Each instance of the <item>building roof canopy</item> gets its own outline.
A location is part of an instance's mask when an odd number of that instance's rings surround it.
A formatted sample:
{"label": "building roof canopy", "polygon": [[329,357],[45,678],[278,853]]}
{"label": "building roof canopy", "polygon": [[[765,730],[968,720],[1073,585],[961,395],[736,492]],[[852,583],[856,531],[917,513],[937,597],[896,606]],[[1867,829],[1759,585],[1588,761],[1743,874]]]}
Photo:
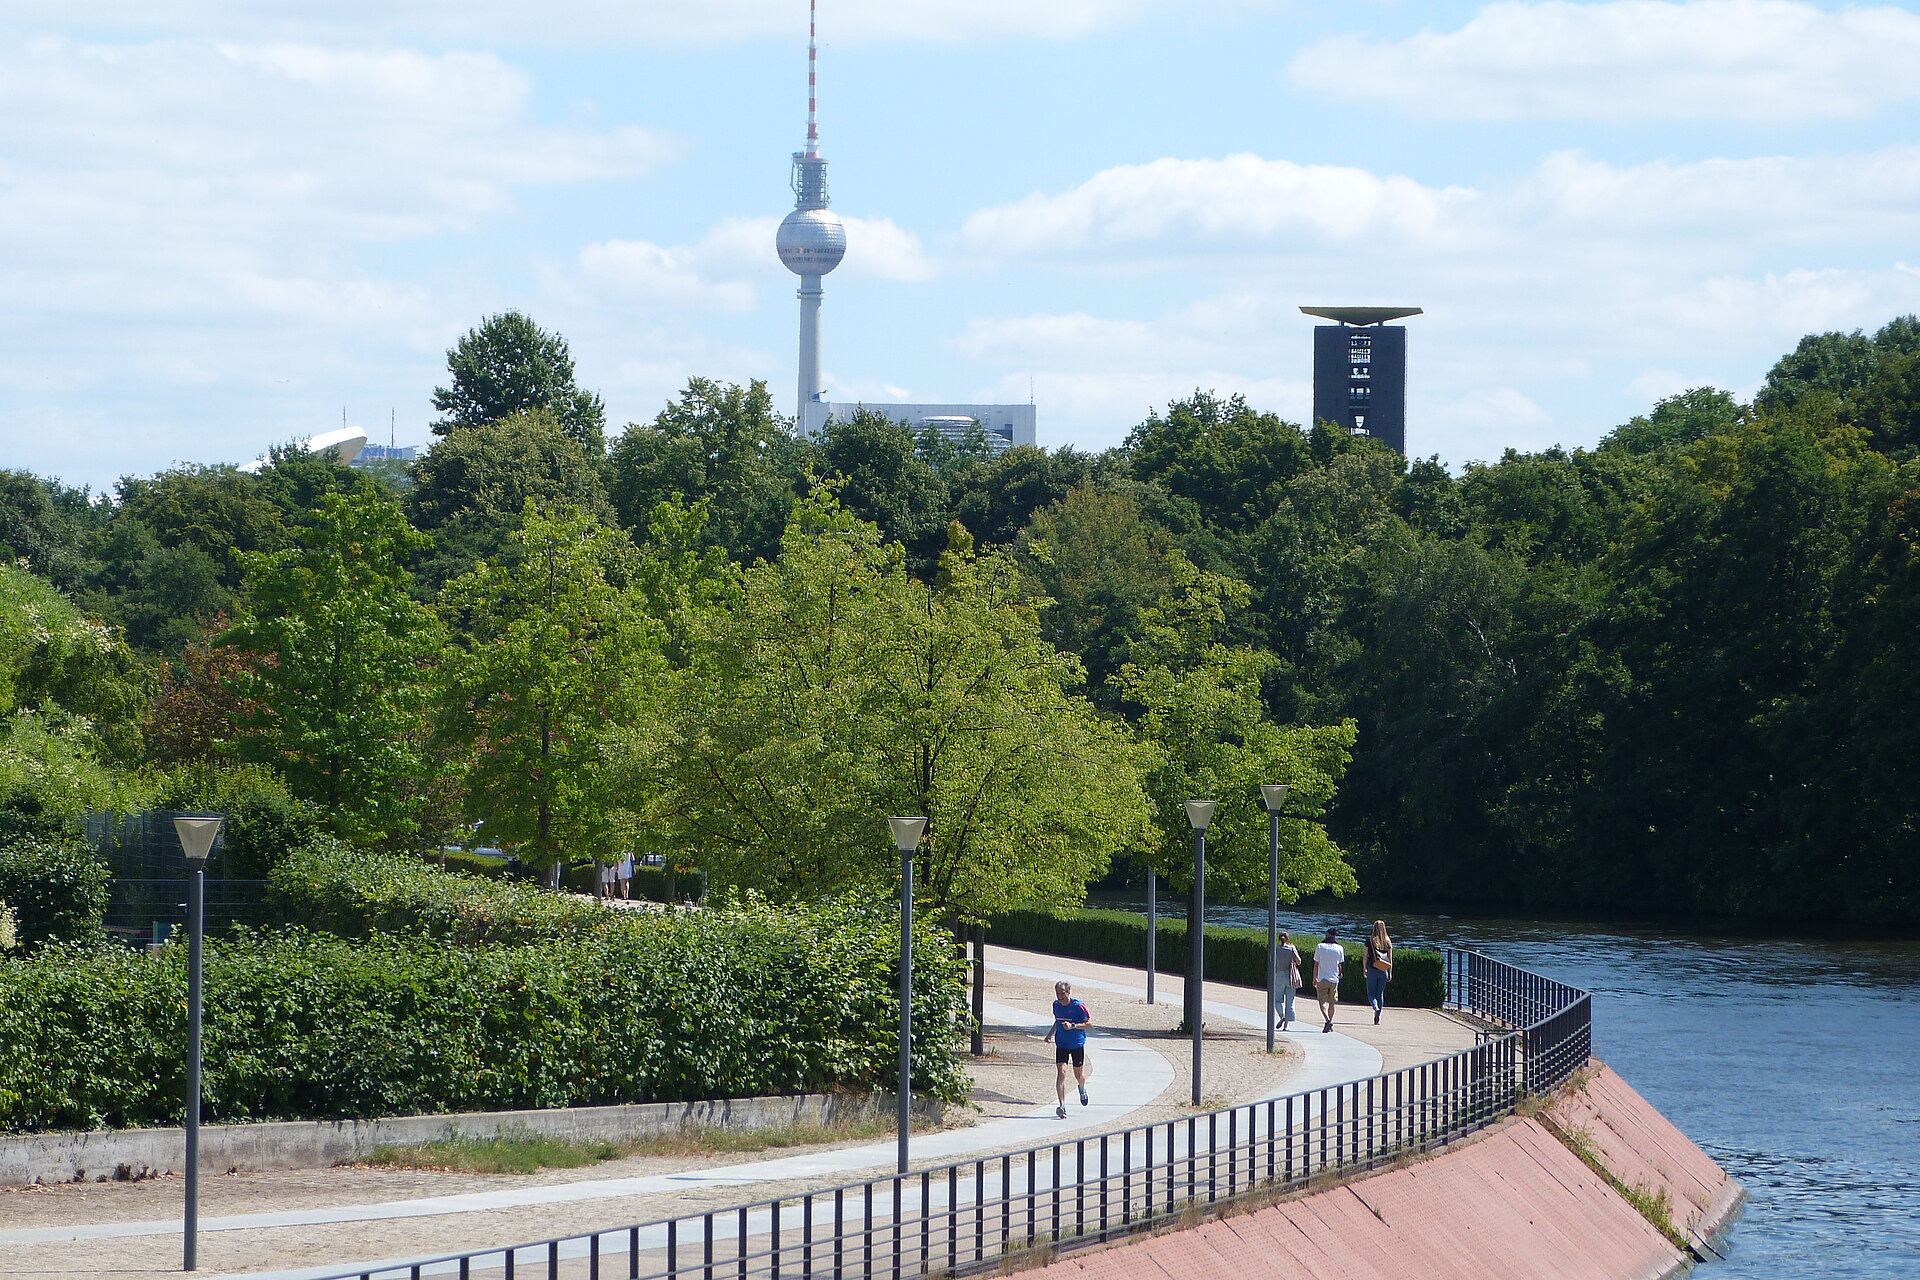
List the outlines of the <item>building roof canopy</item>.
{"label": "building roof canopy", "polygon": [[1380,324],[1396,319],[1422,314],[1422,307],[1350,307],[1328,306],[1300,306],[1300,312],[1348,325],[1365,326]]}

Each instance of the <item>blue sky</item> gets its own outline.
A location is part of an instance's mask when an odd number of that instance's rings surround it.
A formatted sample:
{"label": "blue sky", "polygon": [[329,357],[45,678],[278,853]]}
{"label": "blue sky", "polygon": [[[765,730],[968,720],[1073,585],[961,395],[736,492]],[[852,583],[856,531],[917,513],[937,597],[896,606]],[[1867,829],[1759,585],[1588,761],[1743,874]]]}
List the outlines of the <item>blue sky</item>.
{"label": "blue sky", "polygon": [[[1803,331],[1876,326],[1920,307],[1920,18],[1915,6],[1727,0],[1472,4],[1269,0],[822,0],[821,123],[836,210],[850,222],[847,262],[827,280],[822,363],[835,399],[1037,399],[1042,444],[1116,444],[1149,411],[1197,387],[1236,392],[1298,421],[1308,410],[1311,329],[1298,304],[1412,303],[1408,451],[1460,465],[1514,448],[1589,444],[1663,395],[1707,383],[1747,395]],[[79,24],[67,2],[14,0],[0,20],[0,257],[0,463],[97,486],[176,462],[244,461],[278,441],[350,423],[423,442],[447,346],[486,314],[517,307],[570,339],[582,384],[604,393],[613,427],[651,418],[689,376],[769,380],[781,407],[792,404],[796,300],[770,245],[803,122],[805,5],[794,0],[511,5],[494,0],[282,0],[93,0]]]}

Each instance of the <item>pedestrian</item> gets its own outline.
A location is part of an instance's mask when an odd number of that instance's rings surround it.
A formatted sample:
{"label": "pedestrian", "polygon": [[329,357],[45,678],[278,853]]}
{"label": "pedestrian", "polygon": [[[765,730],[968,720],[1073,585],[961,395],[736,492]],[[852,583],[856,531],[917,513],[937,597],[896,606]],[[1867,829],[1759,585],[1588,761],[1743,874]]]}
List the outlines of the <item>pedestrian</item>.
{"label": "pedestrian", "polygon": [[1336,930],[1330,928],[1325,931],[1324,940],[1315,947],[1316,993],[1320,1010],[1324,1018],[1323,1032],[1331,1032],[1337,1006],[1339,982],[1345,958],[1344,948],[1338,943]]}
{"label": "pedestrian", "polygon": [[1276,969],[1280,971],[1281,978],[1275,998],[1276,1027],[1281,1030],[1287,1030],[1295,1015],[1295,999],[1300,983],[1300,956],[1298,950],[1291,944],[1289,931],[1282,930],[1278,934],[1279,951],[1276,957]]}
{"label": "pedestrian", "polygon": [[619,896],[623,901],[631,900],[631,889],[634,871],[634,860],[631,851],[622,854],[616,872]]}
{"label": "pedestrian", "polygon": [[1392,976],[1393,960],[1393,945],[1384,921],[1375,920],[1366,943],[1365,958],[1365,974],[1368,999],[1373,1011],[1374,1024],[1380,1023],[1385,1000],[1386,987]]}
{"label": "pedestrian", "polygon": [[1090,1103],[1086,1085],[1090,1072],[1086,1065],[1085,1048],[1087,1029],[1092,1021],[1090,1012],[1085,1004],[1073,998],[1069,982],[1060,981],[1055,984],[1055,998],[1052,1008],[1052,1023],[1045,1039],[1054,1043],[1056,1050],[1056,1117],[1064,1119],[1066,1115],[1066,1082],[1069,1063],[1074,1071],[1080,1105],[1085,1106]]}
{"label": "pedestrian", "polygon": [[595,863],[598,874],[598,896],[604,900],[610,900],[614,897],[616,881],[616,864],[612,862],[602,863]]}

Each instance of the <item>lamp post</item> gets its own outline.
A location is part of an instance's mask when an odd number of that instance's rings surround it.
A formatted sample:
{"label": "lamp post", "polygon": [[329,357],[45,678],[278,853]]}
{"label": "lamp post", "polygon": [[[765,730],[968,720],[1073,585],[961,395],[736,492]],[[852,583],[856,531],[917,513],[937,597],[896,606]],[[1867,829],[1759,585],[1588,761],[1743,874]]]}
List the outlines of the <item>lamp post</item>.
{"label": "lamp post", "polygon": [[1157,931],[1157,914],[1156,891],[1157,873],[1149,866],[1147,880],[1146,992],[1146,1003],[1152,1006],[1155,1002],[1155,990]]}
{"label": "lamp post", "polygon": [[1189,915],[1186,1004],[1192,1042],[1192,1102],[1198,1108],[1202,1095],[1202,1009],[1204,981],[1204,875],[1205,832],[1218,803],[1207,799],[1184,802],[1185,813],[1195,834],[1195,860]]}
{"label": "lamp post", "polygon": [[898,1153],[898,1171],[904,1174],[908,1169],[911,1110],[911,1020],[913,855],[921,840],[927,825],[926,817],[890,817],[888,822],[901,858],[901,896],[900,911],[901,953],[899,1009]]}
{"label": "lamp post", "polygon": [[1270,820],[1270,866],[1268,910],[1267,1018],[1266,1041],[1267,1053],[1273,1053],[1275,1048],[1275,1016],[1278,992],[1277,939],[1277,897],[1279,862],[1279,823],[1289,786],[1262,784],[1260,788],[1262,801]]}
{"label": "lamp post", "polygon": [[206,863],[223,821],[223,814],[177,816],[173,822],[189,868],[188,926],[189,930],[188,975],[188,1075],[185,1124],[185,1182],[183,1225],[183,1270],[197,1270],[198,1190],[202,1047],[202,940],[204,929],[204,891]]}

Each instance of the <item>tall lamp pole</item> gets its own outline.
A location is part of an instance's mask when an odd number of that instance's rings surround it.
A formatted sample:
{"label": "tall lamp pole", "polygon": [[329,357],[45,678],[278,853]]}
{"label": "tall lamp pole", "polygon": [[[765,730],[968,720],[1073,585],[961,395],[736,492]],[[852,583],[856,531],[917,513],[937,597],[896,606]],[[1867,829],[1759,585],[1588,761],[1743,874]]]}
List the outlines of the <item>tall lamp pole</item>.
{"label": "tall lamp pole", "polygon": [[1156,891],[1157,873],[1149,866],[1147,881],[1147,925],[1146,952],[1146,1003],[1152,1006],[1155,1002],[1155,990],[1157,931],[1157,914]]}
{"label": "tall lamp pole", "polygon": [[1262,784],[1260,788],[1262,801],[1270,820],[1270,867],[1268,909],[1268,940],[1266,1046],[1268,1054],[1275,1051],[1275,1016],[1278,1004],[1279,984],[1277,953],[1277,896],[1279,872],[1279,838],[1281,814],[1290,786]]}
{"label": "tall lamp pole", "polygon": [[189,868],[188,1037],[188,1077],[185,1114],[185,1184],[183,1226],[183,1270],[197,1270],[199,1131],[201,1114],[202,1022],[202,941],[204,929],[205,866],[223,821],[223,815],[177,816],[173,822]]}
{"label": "tall lamp pole", "polygon": [[888,822],[901,858],[901,881],[900,924],[901,946],[899,1010],[898,1125],[898,1171],[904,1173],[908,1170],[911,1111],[911,1031],[913,855],[921,841],[927,824],[926,817],[890,817]]}
{"label": "tall lamp pole", "polygon": [[1202,1097],[1202,1006],[1204,994],[1204,875],[1205,832],[1218,803],[1208,800],[1185,801],[1184,809],[1195,836],[1195,859],[1189,918],[1187,970],[1187,1009],[1192,1041],[1192,1102],[1198,1108]]}

